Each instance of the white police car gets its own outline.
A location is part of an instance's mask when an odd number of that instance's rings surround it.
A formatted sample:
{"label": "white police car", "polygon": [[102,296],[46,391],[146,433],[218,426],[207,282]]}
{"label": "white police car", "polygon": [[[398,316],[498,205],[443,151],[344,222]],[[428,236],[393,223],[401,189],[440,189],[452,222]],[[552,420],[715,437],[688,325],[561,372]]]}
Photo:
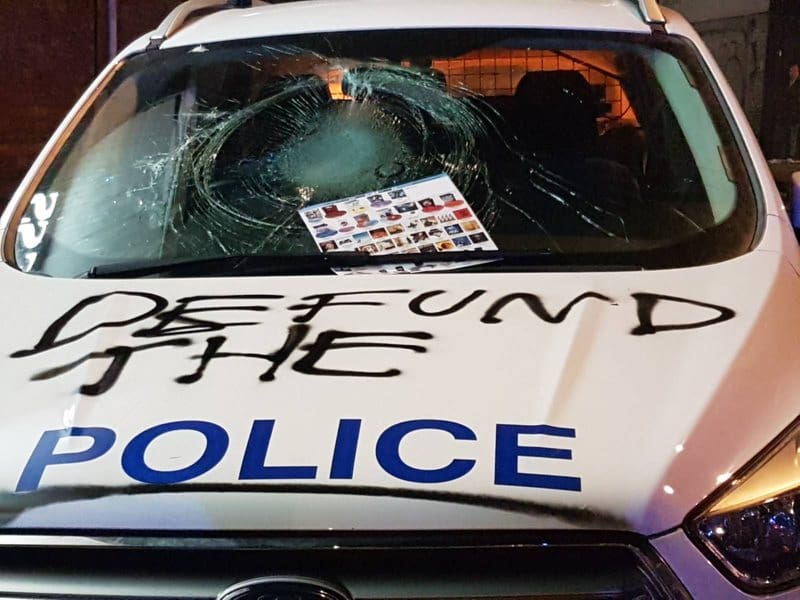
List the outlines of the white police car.
{"label": "white police car", "polygon": [[177,8],[156,32],[133,43],[100,75],[45,148],[2,217],[3,356],[0,587],[3,597],[403,599],[464,598],[800,598],[799,453],[800,347],[800,253],[756,139],[705,46],[684,19],[648,0],[436,0],[318,0],[274,4],[193,0]]}

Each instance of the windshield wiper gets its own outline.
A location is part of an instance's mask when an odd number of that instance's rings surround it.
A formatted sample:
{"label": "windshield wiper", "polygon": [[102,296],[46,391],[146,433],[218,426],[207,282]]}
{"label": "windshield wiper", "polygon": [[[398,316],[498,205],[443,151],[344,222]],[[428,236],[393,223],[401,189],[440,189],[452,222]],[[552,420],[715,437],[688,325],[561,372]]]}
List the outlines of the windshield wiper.
{"label": "windshield wiper", "polygon": [[[474,250],[434,253],[379,255],[344,251],[305,255],[237,255],[197,259],[167,259],[145,260],[94,266],[81,278],[102,279],[153,277],[214,277],[256,275],[328,275],[339,269],[401,265],[413,265],[409,272],[416,272],[415,266],[450,264],[454,270],[475,267],[497,271],[590,271],[602,270],[627,271],[643,270],[643,266],[637,263],[629,264],[624,257],[613,255],[602,257],[592,254],[576,254],[554,253],[548,249],[511,252],[491,250]],[[422,268],[420,272],[436,272]]]}
{"label": "windshield wiper", "polygon": [[94,279],[109,278],[133,278],[153,276],[190,277],[226,276],[264,274],[268,275],[329,274],[335,268],[409,264],[420,265],[426,263],[449,263],[471,261],[494,261],[505,259],[507,254],[497,251],[476,251],[472,250],[441,253],[374,255],[352,252],[331,252],[323,254],[299,255],[239,255],[197,259],[146,260],[94,266],[81,277]]}

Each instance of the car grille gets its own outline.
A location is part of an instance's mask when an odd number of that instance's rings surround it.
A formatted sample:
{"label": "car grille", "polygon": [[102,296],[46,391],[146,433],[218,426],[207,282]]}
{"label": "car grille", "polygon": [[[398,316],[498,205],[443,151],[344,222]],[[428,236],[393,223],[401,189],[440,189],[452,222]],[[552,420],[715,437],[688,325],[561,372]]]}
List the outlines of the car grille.
{"label": "car grille", "polygon": [[[271,538],[246,536],[218,538],[171,537],[167,538],[73,538],[66,547],[58,536],[15,536],[15,546],[0,546],[0,598],[193,598],[212,599],[237,582],[268,576],[311,577],[343,588],[353,600],[620,600],[683,599],[690,597],[643,539],[633,535],[481,533],[448,533],[407,535],[393,532],[365,535],[287,535]],[[279,596],[270,600],[299,600],[303,598]]]}

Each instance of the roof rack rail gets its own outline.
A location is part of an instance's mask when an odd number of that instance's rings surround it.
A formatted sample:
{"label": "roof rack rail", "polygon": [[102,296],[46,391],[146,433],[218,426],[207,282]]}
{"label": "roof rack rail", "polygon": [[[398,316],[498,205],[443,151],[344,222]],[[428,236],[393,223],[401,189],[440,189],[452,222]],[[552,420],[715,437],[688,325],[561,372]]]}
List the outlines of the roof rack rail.
{"label": "roof rack rail", "polygon": [[638,6],[643,18],[645,22],[652,26],[665,26],[666,20],[657,0],[638,0]]}
{"label": "roof rack rail", "polygon": [[250,8],[253,4],[253,0],[187,0],[171,11],[151,36],[148,50],[159,48],[166,40],[177,32],[194,16],[202,12],[208,12],[230,8]]}

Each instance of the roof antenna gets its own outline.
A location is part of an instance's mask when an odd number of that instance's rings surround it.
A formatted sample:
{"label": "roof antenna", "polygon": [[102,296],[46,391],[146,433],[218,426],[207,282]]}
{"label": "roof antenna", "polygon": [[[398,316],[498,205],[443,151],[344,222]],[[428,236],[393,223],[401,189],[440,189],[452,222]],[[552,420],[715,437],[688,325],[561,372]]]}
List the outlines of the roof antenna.
{"label": "roof antenna", "polygon": [[252,8],[252,0],[228,0],[228,8]]}

